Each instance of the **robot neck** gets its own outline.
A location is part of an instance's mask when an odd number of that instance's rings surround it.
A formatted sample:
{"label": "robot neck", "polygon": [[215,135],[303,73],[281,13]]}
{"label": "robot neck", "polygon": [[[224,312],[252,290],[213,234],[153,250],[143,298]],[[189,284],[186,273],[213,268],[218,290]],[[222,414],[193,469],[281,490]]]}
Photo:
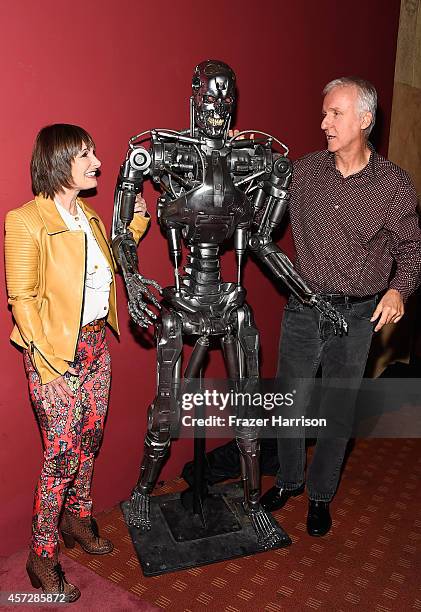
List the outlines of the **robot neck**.
{"label": "robot neck", "polygon": [[227,130],[224,130],[220,136],[216,137],[210,137],[205,133],[198,128],[196,128],[195,132],[195,136],[203,140],[205,145],[211,149],[221,149],[225,147],[227,136]]}

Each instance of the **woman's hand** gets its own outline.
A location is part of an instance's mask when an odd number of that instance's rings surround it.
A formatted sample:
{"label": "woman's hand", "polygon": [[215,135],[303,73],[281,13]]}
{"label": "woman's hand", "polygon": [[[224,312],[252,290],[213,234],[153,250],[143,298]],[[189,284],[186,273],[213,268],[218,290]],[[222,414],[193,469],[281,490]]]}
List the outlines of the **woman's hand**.
{"label": "woman's hand", "polygon": [[[228,135],[231,138],[238,135],[241,132],[237,129],[233,129],[235,130],[230,129],[232,130],[229,130]],[[254,140],[254,133],[252,133],[248,135],[248,139],[253,140]],[[243,135],[239,136],[238,140],[242,140],[245,139],[245,134],[241,134]]]}
{"label": "woman's hand", "polygon": [[[237,129],[233,129],[235,130],[230,129],[228,132],[228,136],[231,138],[238,135],[239,134],[239,130]],[[244,135],[238,138],[240,139],[244,139]]]}
{"label": "woman's hand", "polygon": [[[65,404],[69,404],[70,398],[74,397],[74,393],[68,384],[65,378],[65,375],[62,375],[52,381],[41,386],[42,399],[48,401],[51,405],[55,405],[55,398],[58,396]],[[78,374],[77,370],[70,366],[66,372],[74,375]]]}
{"label": "woman's hand", "polygon": [[137,194],[135,202],[134,212],[140,214],[141,216],[145,216],[148,212],[147,209],[147,205],[145,200],[141,194]]}

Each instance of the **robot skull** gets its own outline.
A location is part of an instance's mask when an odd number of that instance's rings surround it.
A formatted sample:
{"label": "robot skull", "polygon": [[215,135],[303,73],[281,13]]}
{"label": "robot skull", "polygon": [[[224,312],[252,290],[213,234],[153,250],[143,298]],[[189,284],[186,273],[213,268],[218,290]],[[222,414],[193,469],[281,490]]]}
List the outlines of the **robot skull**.
{"label": "robot skull", "polygon": [[218,138],[222,137],[228,125],[231,116],[235,101],[235,74],[231,68],[226,64],[217,60],[207,60],[196,66],[192,81],[194,110],[195,110],[195,123],[199,130],[205,134],[208,138]]}

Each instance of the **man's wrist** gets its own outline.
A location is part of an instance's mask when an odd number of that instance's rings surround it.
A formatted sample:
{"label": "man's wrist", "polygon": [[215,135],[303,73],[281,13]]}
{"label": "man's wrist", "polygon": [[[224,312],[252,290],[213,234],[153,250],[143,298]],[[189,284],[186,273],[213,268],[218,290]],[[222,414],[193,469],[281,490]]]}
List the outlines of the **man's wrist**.
{"label": "man's wrist", "polygon": [[400,290],[393,287],[389,287],[386,293],[393,292],[392,295],[393,295],[404,303],[405,303],[408,298],[408,294]]}

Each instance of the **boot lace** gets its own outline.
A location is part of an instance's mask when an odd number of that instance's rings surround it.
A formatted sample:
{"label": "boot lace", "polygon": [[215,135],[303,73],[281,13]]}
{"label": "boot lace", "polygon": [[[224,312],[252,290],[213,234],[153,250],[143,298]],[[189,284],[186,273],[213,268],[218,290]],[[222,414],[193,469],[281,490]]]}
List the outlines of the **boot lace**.
{"label": "boot lace", "polygon": [[65,584],[67,582],[65,578],[65,575],[60,563],[57,563],[53,568],[54,576],[58,578],[58,583],[59,593],[64,592]]}
{"label": "boot lace", "polygon": [[99,539],[99,531],[98,526],[96,521],[92,516],[91,521],[91,528],[94,536],[98,541]]}

